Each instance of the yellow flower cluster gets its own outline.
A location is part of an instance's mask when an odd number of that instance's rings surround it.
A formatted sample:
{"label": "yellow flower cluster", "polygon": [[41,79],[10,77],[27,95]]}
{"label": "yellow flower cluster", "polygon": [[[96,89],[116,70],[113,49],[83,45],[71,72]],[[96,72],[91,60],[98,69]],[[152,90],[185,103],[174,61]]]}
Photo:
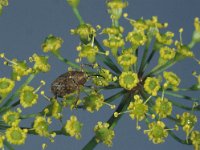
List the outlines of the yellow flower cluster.
{"label": "yellow flower cluster", "polygon": [[160,57],[165,60],[172,60],[175,56],[176,52],[174,48],[170,48],[166,46],[165,47],[161,47],[159,53],[160,51]]}
{"label": "yellow flower cluster", "polygon": [[40,56],[35,53],[36,54],[33,54],[32,58],[35,63],[33,68],[37,71],[46,72],[48,72],[50,69],[50,65],[48,63],[48,57],[44,56]]}
{"label": "yellow flower cluster", "polygon": [[93,39],[96,35],[96,30],[89,24],[81,24],[75,29],[71,29],[71,34],[79,35],[80,39],[83,43],[83,44],[87,44],[86,45],[90,43],[90,45],[93,41]]}
{"label": "yellow flower cluster", "polygon": [[3,114],[2,118],[4,122],[10,126],[14,126],[13,125],[17,126],[20,122],[21,121],[20,118],[20,112],[10,111],[8,111],[4,114]]}
{"label": "yellow flower cluster", "polygon": [[46,118],[41,116],[37,116],[34,121],[33,128],[38,135],[40,136],[49,137],[50,135],[50,134],[48,130],[49,130],[49,124],[51,123],[50,120],[46,120]]}
{"label": "yellow flower cluster", "polygon": [[174,90],[178,90],[178,86],[179,86],[181,80],[180,79],[176,74],[172,72],[168,72],[164,71],[163,74],[163,75],[166,80],[166,81],[163,86],[165,87],[163,88],[167,88],[170,87]]}
{"label": "yellow flower cluster", "polygon": [[132,54],[132,52],[124,50],[122,54],[119,56],[118,56],[117,60],[118,62],[122,67],[125,71],[128,71],[131,66],[136,63],[137,59],[137,57],[136,56]]}
{"label": "yellow flower cluster", "polygon": [[122,8],[123,10],[126,6],[127,8],[128,3],[126,2],[121,1],[123,0],[114,0],[110,1],[107,1],[107,3],[108,13],[111,14],[111,19],[113,20],[117,20],[121,17],[122,13]]}
{"label": "yellow flower cluster", "polygon": [[5,78],[0,78],[0,95],[5,95],[11,92],[13,89],[15,85],[15,82],[8,78],[4,77]]}
{"label": "yellow flower cluster", "polygon": [[126,90],[130,90],[137,86],[137,85],[139,82],[138,76],[137,74],[130,71],[126,72],[122,72],[120,76],[119,77],[119,82],[120,86],[126,89]]}
{"label": "yellow flower cluster", "polygon": [[156,96],[158,91],[159,91],[160,87],[160,85],[159,81],[160,83],[159,79],[158,79],[154,77],[147,77],[144,84],[144,88],[147,93],[153,96]]}
{"label": "yellow flower cluster", "polygon": [[77,7],[80,1],[81,0],[66,0],[70,6],[74,8],[75,7]]}
{"label": "yellow flower cluster", "polygon": [[177,119],[181,120],[180,121],[180,123],[183,127],[183,131],[185,131],[187,136],[190,134],[194,127],[194,126],[197,122],[197,117],[195,115],[188,112],[185,112],[181,115],[183,116],[177,115]]}
{"label": "yellow flower cluster", "polygon": [[153,122],[148,125],[149,130],[144,130],[144,133],[147,134],[148,134],[149,140],[150,140],[155,144],[163,143],[166,140],[164,140],[168,135],[168,133],[166,129],[165,130],[165,126],[164,122],[160,121],[156,121],[158,122]]}
{"label": "yellow flower cluster", "polygon": [[157,115],[158,113],[159,118],[165,118],[170,115],[171,115],[172,111],[172,103],[168,101],[168,100],[167,98],[163,98],[163,99],[160,97],[159,96],[156,100],[154,108],[156,113]]}
{"label": "yellow flower cluster", "polygon": [[5,130],[7,131],[5,132],[6,138],[9,143],[17,145],[21,145],[24,144],[27,137],[27,134],[28,130],[26,129],[22,129],[18,127],[14,126]]}
{"label": "yellow flower cluster", "polygon": [[64,127],[64,128],[66,132],[67,133],[71,136],[73,136],[77,139],[80,139],[81,137],[81,133],[80,133],[82,129],[83,125],[83,124],[79,122],[76,116],[71,116],[69,121],[68,119]]}
{"label": "yellow flower cluster", "polygon": [[194,42],[200,42],[200,21],[198,17],[197,16],[194,20],[194,25],[195,29],[193,33],[193,38],[192,38]]}
{"label": "yellow flower cluster", "polygon": [[50,34],[44,41],[41,47],[42,47],[44,53],[45,52],[54,52],[58,51],[61,47],[63,42],[62,38],[58,37],[53,36],[55,35]]}
{"label": "yellow flower cluster", "polygon": [[170,32],[166,32],[165,34],[160,34],[159,31],[156,35],[156,39],[158,43],[166,45],[171,45],[173,43],[173,39],[172,38],[174,37],[174,33]]}
{"label": "yellow flower cluster", "polygon": [[99,72],[98,74],[100,75],[92,77],[93,83],[98,86],[108,86],[110,82],[114,81],[113,80],[112,75],[110,72],[110,70],[102,68]]}
{"label": "yellow flower cluster", "polygon": [[113,130],[111,129],[109,129],[109,124],[107,123],[98,122],[96,126],[94,127],[95,137],[97,142],[102,142],[106,145],[110,147],[111,145],[112,147],[112,139],[113,139],[115,134]]}
{"label": "yellow flower cluster", "polygon": [[146,35],[145,35],[144,31],[140,30],[136,30],[129,32],[126,38],[126,41],[128,41],[133,45],[131,46],[138,48],[136,47],[142,46],[146,43],[147,39]]}
{"label": "yellow flower cluster", "polygon": [[200,132],[195,130],[196,131],[192,131],[190,139],[191,139],[193,145],[195,150],[199,150],[200,146]]}
{"label": "yellow flower cluster", "polygon": [[94,46],[89,43],[90,44],[85,45],[81,45],[77,47],[77,51],[79,51],[79,57],[82,58],[84,57],[88,59],[87,60],[91,63],[94,63],[96,60],[96,55],[98,52],[99,51],[97,46]]}
{"label": "yellow flower cluster", "polygon": [[83,103],[85,108],[86,108],[86,110],[90,112],[94,112],[95,110],[97,111],[103,106],[104,102],[104,96],[101,94],[95,91],[92,91],[88,96],[84,97]]}
{"label": "yellow flower cluster", "polygon": [[36,94],[33,87],[29,86],[27,86],[27,85],[23,87],[20,93],[20,103],[22,106],[22,107],[26,108],[31,107],[37,103],[38,98],[38,94]]}

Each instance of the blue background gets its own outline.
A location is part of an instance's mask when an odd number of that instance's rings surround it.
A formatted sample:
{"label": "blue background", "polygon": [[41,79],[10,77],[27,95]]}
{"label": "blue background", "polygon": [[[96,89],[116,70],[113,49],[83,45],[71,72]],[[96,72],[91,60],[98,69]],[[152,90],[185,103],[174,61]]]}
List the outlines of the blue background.
{"label": "blue background", "polygon": [[[5,52],[8,58],[13,58],[15,57],[21,60],[26,59],[34,53],[43,54],[41,50],[41,44],[46,36],[49,34],[53,34],[61,37],[65,40],[61,52],[63,56],[71,60],[75,59],[77,55],[75,48],[79,42],[77,37],[71,36],[69,30],[77,26],[78,22],[74,16],[71,9],[68,5],[65,0],[10,0],[10,3],[8,7],[4,8],[3,14],[0,18],[0,52]],[[190,42],[193,29],[193,21],[196,16],[200,17],[199,9],[200,4],[200,0],[129,0],[129,5],[125,10],[131,18],[137,19],[143,16],[146,19],[150,18],[155,15],[158,16],[161,22],[168,22],[169,26],[168,30],[174,31],[178,39],[178,31],[180,27],[184,27],[183,39],[184,43]],[[76,114],[80,121],[84,122],[84,126],[82,134],[82,139],[78,141],[73,138],[62,136],[57,136],[53,145],[47,139],[36,136],[29,136],[27,139],[26,144],[15,148],[18,150],[40,150],[42,143],[47,142],[48,146],[47,150],[68,150],[80,150],[93,136],[93,128],[97,121],[106,121],[110,116],[113,111],[106,107],[98,112],[91,114],[82,110],[78,111],[73,111],[65,110],[64,113],[65,117],[64,120],[68,119],[71,114]],[[161,150],[159,149],[166,150],[170,149],[174,150],[178,149],[185,150],[190,150],[194,147],[180,144],[175,141],[169,136],[164,144],[155,145],[149,141],[147,135],[144,135],[142,131],[137,131],[135,128],[135,121],[132,121],[128,115],[124,115],[114,130],[116,135],[113,141],[113,150],[127,150],[131,149],[138,150]],[[95,26],[99,23],[103,27],[109,26],[111,22],[105,8],[105,1],[101,0],[81,0],[79,8],[84,20]],[[60,62],[52,56],[49,61],[52,66],[52,68],[49,74],[41,74],[30,84],[36,87],[39,85],[39,80],[44,79],[47,83],[44,88],[48,95],[51,95],[49,88],[51,81],[60,74],[65,72],[67,67],[64,63]],[[195,82],[195,79],[191,75],[191,71],[199,69],[199,66],[192,60],[178,64],[175,68],[177,74],[181,76],[184,81],[182,85],[187,85]],[[36,112],[42,109],[47,103],[43,98],[40,98],[37,106],[23,111],[26,113]],[[3,61],[0,64],[1,69],[0,73],[0,77],[9,76],[10,68],[2,65]],[[122,23],[125,28],[131,29],[129,24],[126,20],[122,19]],[[107,147],[100,143],[95,149],[98,150],[108,149]],[[55,128],[59,129],[60,124],[58,122],[51,125]],[[195,47],[194,50],[196,54],[199,54],[199,47]],[[30,124],[30,120],[28,121],[24,121],[24,124],[29,125]],[[183,139],[186,136],[181,135]]]}

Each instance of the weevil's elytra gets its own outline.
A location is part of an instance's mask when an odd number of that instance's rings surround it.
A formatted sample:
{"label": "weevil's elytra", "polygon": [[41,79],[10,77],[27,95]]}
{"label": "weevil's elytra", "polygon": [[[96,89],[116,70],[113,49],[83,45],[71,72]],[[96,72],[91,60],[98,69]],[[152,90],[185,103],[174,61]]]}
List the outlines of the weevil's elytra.
{"label": "weevil's elytra", "polygon": [[52,92],[55,96],[56,97],[61,97],[61,99],[64,95],[69,94],[75,92],[75,91],[80,89],[80,86],[82,86],[86,83],[88,76],[87,78],[87,74],[81,71],[70,71],[68,72],[67,72],[61,75],[52,82],[51,86],[51,90]]}

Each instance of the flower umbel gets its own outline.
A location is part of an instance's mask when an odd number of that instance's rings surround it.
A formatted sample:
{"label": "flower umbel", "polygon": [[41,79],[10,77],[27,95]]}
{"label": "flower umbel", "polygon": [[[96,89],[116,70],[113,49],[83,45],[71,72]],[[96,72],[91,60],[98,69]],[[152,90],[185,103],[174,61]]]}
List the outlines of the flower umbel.
{"label": "flower umbel", "polygon": [[20,103],[24,108],[31,107],[37,103],[38,99],[38,94],[36,94],[34,88],[30,86],[24,86],[21,91],[20,96]]}
{"label": "flower umbel", "polygon": [[95,91],[92,91],[91,94],[85,97],[84,98],[84,99],[83,103],[85,108],[86,108],[86,110],[90,112],[94,112],[95,110],[97,111],[103,106],[104,102],[104,96],[101,94]]}
{"label": "flower umbel", "polygon": [[168,135],[168,133],[166,129],[165,128],[165,124],[161,121],[156,121],[158,122],[153,122],[148,125],[149,129],[150,130],[145,130],[144,133],[147,134],[148,134],[149,140],[150,140],[155,144],[163,143],[165,140],[164,140]]}
{"label": "flower umbel", "polygon": [[73,135],[76,139],[80,139],[81,137],[81,132],[83,125],[81,122],[79,122],[76,116],[71,116],[69,121],[68,119],[64,127],[64,128],[66,132],[67,133],[71,136],[73,137]]}
{"label": "flower umbel", "polygon": [[137,86],[137,85],[139,82],[138,75],[136,73],[129,71],[127,72],[122,72],[122,73],[119,77],[119,82],[120,86],[126,89],[126,90],[130,90]]}
{"label": "flower umbel", "polygon": [[37,116],[34,121],[33,128],[37,134],[41,136],[48,137],[50,136],[49,130],[49,126],[50,122],[47,120],[46,119],[46,118],[41,116]]}
{"label": "flower umbel", "polygon": [[97,142],[101,142],[100,141],[104,143],[106,145],[110,147],[111,145],[112,147],[112,139],[114,138],[114,134],[115,135],[113,130],[111,129],[109,129],[109,124],[107,123],[98,122],[96,126],[94,127],[95,137]]}
{"label": "flower umbel", "polygon": [[154,108],[156,113],[161,118],[165,118],[170,115],[171,115],[172,111],[172,104],[173,103],[169,102],[167,98],[163,98],[163,99],[160,97],[159,96],[156,100]]}
{"label": "flower umbel", "polygon": [[42,45],[43,52],[54,52],[58,51],[61,47],[63,42],[62,38],[58,37],[53,36],[55,35],[50,34],[44,41]]}
{"label": "flower umbel", "polygon": [[145,91],[149,94],[153,96],[156,96],[158,91],[159,91],[160,87],[159,79],[158,79],[154,77],[147,77],[146,81],[145,79],[144,87]]}
{"label": "flower umbel", "polygon": [[19,145],[24,144],[27,137],[27,134],[28,130],[26,129],[22,129],[18,127],[14,126],[12,127],[7,129],[5,134],[6,136],[7,141],[12,144]]}

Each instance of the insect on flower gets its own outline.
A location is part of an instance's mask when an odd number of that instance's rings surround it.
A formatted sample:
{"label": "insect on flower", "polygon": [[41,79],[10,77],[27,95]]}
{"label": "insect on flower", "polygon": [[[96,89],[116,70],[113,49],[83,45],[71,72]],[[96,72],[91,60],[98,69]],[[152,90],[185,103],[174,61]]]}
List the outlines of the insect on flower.
{"label": "insect on flower", "polygon": [[85,72],[81,71],[69,71],[61,75],[54,80],[51,85],[51,90],[54,95],[57,99],[57,97],[63,98],[66,94],[74,93],[72,92],[78,91],[78,93],[80,92],[80,88],[82,85],[83,87],[86,82],[88,78],[88,76]]}

